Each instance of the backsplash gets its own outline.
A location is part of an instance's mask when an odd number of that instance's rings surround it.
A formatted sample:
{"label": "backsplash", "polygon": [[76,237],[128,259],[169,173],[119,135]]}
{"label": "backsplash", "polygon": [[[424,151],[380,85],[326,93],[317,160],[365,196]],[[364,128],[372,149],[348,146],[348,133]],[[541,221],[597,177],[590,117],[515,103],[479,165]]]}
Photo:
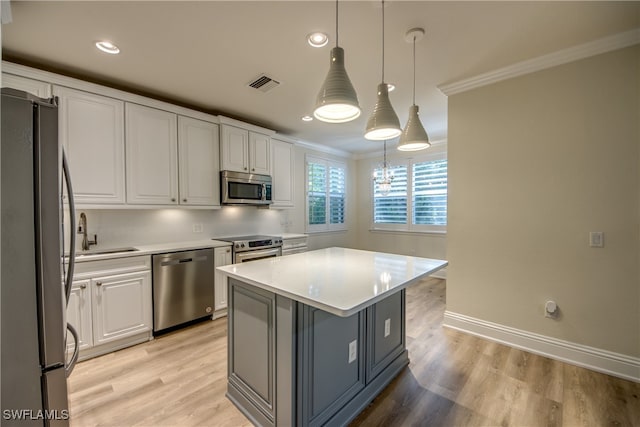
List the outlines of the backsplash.
{"label": "backsplash", "polygon": [[[86,214],[88,226],[87,231],[89,236],[98,235],[98,248],[105,248],[208,239],[216,237],[258,234],[279,234],[285,232],[297,232],[287,210],[260,209],[253,207],[224,207],[218,210],[175,209],[97,210],[76,210],[76,217],[82,212]],[[77,235],[78,243],[83,236]],[[64,243],[68,250],[68,242]],[[69,224],[67,217],[65,224]]]}

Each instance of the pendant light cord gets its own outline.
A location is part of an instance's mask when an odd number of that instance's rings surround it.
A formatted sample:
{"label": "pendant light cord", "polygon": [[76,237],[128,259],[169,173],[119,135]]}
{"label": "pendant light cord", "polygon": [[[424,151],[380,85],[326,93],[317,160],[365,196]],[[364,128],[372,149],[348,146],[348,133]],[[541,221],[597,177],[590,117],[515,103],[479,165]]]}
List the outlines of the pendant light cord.
{"label": "pendant light cord", "polygon": [[384,0],[381,1],[382,5],[382,83],[384,83],[384,71],[385,57],[384,50],[385,52],[384,45],[385,38],[384,35],[384,25],[385,21],[384,16]]}
{"label": "pendant light cord", "polygon": [[416,56],[415,51],[416,37],[414,34],[413,41],[413,105],[416,105],[415,101],[416,83]]}
{"label": "pendant light cord", "polygon": [[338,0],[336,0],[336,47],[338,47]]}

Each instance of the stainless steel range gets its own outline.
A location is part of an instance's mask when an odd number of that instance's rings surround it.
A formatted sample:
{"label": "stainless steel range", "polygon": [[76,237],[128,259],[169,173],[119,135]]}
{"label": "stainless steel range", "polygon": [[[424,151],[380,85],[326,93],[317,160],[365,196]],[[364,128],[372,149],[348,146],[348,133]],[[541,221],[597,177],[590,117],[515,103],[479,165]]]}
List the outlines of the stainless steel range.
{"label": "stainless steel range", "polygon": [[233,251],[233,263],[238,263],[279,256],[282,256],[282,237],[275,236],[255,235],[250,236],[229,237],[217,238],[215,240],[227,241],[232,243]]}

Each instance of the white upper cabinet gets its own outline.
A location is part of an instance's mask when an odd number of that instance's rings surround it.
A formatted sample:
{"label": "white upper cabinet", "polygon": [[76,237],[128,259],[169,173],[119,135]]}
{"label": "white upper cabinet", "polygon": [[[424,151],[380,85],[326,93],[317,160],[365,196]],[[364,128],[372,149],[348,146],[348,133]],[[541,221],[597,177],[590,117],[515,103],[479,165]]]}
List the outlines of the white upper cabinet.
{"label": "white upper cabinet", "polygon": [[272,177],[273,192],[272,197],[273,202],[272,207],[294,207],[294,155],[293,144],[275,139],[271,139],[271,155]]}
{"label": "white upper cabinet", "polygon": [[48,83],[11,74],[3,73],[2,76],[2,87],[7,87],[25,91],[41,98],[50,98],[52,93],[51,90],[51,85]]}
{"label": "white upper cabinet", "polygon": [[149,204],[170,205],[178,203],[177,124],[177,114],[136,104],[126,103],[126,146],[127,202],[134,204]]}
{"label": "white upper cabinet", "polygon": [[266,175],[270,175],[271,170],[270,165],[270,142],[271,138],[269,136],[253,132],[249,132],[249,162],[250,172],[253,173]]}
{"label": "white upper cabinet", "polygon": [[269,175],[271,171],[270,164],[270,136],[256,132],[225,124],[221,124],[221,169],[234,171]]}
{"label": "white upper cabinet", "polygon": [[59,137],[65,149],[69,163],[76,203],[81,204],[121,204],[125,202],[124,139],[124,103],[119,100],[63,87],[54,86],[53,91],[59,98]]}
{"label": "white upper cabinet", "polygon": [[249,172],[249,131],[236,127],[223,124],[221,127],[221,134],[222,138],[221,145],[221,169],[242,172]]}
{"label": "white upper cabinet", "polygon": [[180,205],[220,205],[219,162],[219,134],[218,125],[204,121],[186,117],[178,116],[179,182]]}

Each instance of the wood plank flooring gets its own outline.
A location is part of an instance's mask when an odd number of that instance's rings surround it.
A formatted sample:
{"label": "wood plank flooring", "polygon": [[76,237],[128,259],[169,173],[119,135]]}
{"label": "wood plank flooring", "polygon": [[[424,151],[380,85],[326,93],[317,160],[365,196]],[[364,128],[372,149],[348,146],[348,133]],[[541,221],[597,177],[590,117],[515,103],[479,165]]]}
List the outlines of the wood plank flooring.
{"label": "wood plank flooring", "polygon": [[[445,281],[428,278],[407,290],[407,341],[411,364],[352,422],[356,426],[640,426],[640,385],[532,354],[441,327],[445,304]],[[250,426],[248,421],[226,398],[226,318],[199,324],[161,337],[149,342],[80,363],[69,379],[71,427],[110,426]]]}

